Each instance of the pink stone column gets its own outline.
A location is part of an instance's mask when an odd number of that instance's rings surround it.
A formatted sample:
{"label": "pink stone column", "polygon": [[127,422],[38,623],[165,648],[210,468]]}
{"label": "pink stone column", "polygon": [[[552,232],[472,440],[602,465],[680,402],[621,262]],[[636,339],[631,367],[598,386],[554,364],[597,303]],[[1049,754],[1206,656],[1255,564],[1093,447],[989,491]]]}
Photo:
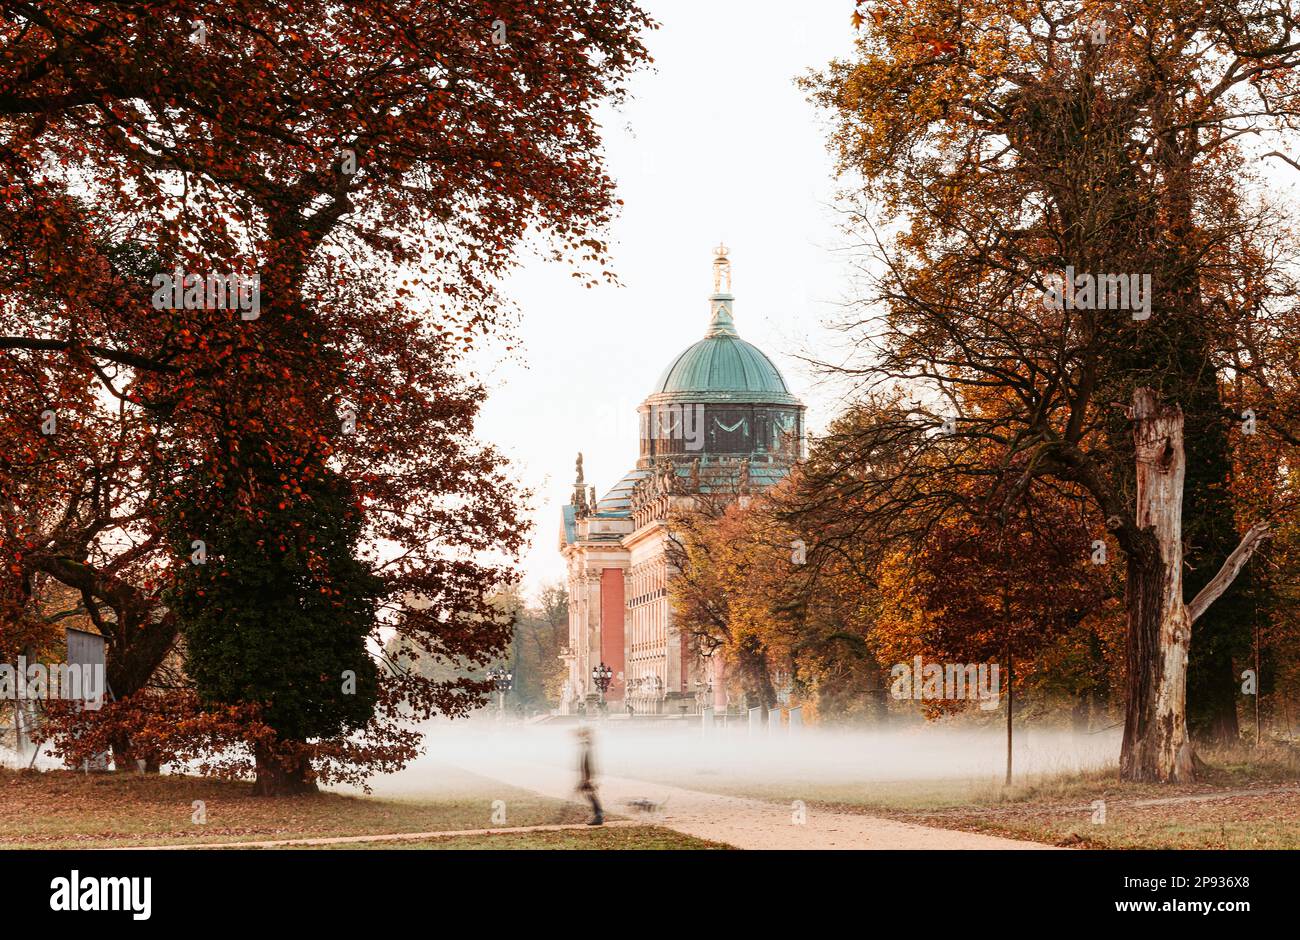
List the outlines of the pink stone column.
{"label": "pink stone column", "polygon": [[618,568],[604,568],[601,574],[601,655],[604,662],[615,673],[606,695],[606,701],[623,701],[625,692],[625,678],[619,678],[625,674],[625,631],[624,627],[625,601],[625,583],[623,570]]}
{"label": "pink stone column", "polygon": [[727,701],[725,659],[722,652],[718,651],[710,659],[712,675],[713,705],[715,711],[725,712],[727,707]]}

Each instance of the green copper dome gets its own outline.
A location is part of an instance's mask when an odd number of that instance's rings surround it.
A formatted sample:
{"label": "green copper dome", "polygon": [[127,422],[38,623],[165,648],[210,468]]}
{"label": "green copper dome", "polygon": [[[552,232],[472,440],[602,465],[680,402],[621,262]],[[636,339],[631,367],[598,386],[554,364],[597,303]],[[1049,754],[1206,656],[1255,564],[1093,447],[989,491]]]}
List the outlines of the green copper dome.
{"label": "green copper dome", "polygon": [[762,351],[733,335],[711,335],[687,348],[666,369],[654,388],[654,393],[717,392],[743,393],[746,397],[787,396],[789,391],[778,369]]}

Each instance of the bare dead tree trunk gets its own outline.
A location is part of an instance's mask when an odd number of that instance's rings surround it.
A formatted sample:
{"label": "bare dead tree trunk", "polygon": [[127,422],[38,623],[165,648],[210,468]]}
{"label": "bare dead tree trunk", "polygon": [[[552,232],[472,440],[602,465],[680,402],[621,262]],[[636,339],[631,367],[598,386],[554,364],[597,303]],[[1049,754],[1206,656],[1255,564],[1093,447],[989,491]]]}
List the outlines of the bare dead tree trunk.
{"label": "bare dead tree trunk", "polygon": [[1141,388],[1134,393],[1133,414],[1137,466],[1136,527],[1154,536],[1153,552],[1129,556],[1127,589],[1129,690],[1121,764],[1123,778],[1134,780],[1175,781],[1191,780],[1195,773],[1185,717],[1186,672],[1190,635],[1190,620],[1182,598],[1182,501],[1185,466],[1182,410],[1176,405],[1161,405],[1154,391]]}
{"label": "bare dead tree trunk", "polygon": [[1194,779],[1194,757],[1186,725],[1186,684],[1191,625],[1233,581],[1268,530],[1261,522],[1249,531],[1218,573],[1189,605],[1182,597],[1182,502],[1185,465],[1182,410],[1176,405],[1164,405],[1152,389],[1137,389],[1132,407],[1137,463],[1136,527],[1143,538],[1128,554],[1127,606],[1128,610],[1127,697],[1121,769],[1123,779],[1138,781],[1181,782]]}

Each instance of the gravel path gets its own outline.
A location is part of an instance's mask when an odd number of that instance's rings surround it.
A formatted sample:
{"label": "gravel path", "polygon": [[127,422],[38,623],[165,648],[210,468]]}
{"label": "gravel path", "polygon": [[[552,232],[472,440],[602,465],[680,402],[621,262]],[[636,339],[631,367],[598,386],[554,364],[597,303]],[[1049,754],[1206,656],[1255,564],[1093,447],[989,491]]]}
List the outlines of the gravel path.
{"label": "gravel path", "polygon": [[[873,816],[804,809],[801,815],[797,806],[708,793],[638,780],[606,776],[599,779],[599,795],[607,811],[629,815],[685,834],[746,849],[1047,849],[1051,846],[993,836],[910,824]],[[576,801],[574,771],[536,763],[484,757],[461,765],[463,769],[553,798]],[[657,812],[645,813],[628,806],[633,801],[644,801],[661,806]]]}

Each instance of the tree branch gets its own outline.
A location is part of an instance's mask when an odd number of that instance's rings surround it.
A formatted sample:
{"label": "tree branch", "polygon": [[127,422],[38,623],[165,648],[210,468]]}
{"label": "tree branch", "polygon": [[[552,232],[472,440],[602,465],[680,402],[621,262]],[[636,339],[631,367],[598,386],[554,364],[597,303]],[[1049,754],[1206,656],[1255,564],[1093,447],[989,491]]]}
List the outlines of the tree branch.
{"label": "tree branch", "polygon": [[1193,622],[1211,606],[1229,587],[1262,541],[1268,537],[1268,523],[1258,522],[1248,531],[1212,580],[1201,590],[1187,607],[1189,622]]}
{"label": "tree branch", "polygon": [[0,349],[20,349],[36,351],[52,351],[57,352],[72,351],[79,348],[90,356],[132,367],[157,372],[176,373],[180,371],[178,367],[128,350],[119,350],[96,345],[78,346],[66,340],[43,339],[15,336],[0,336]]}

